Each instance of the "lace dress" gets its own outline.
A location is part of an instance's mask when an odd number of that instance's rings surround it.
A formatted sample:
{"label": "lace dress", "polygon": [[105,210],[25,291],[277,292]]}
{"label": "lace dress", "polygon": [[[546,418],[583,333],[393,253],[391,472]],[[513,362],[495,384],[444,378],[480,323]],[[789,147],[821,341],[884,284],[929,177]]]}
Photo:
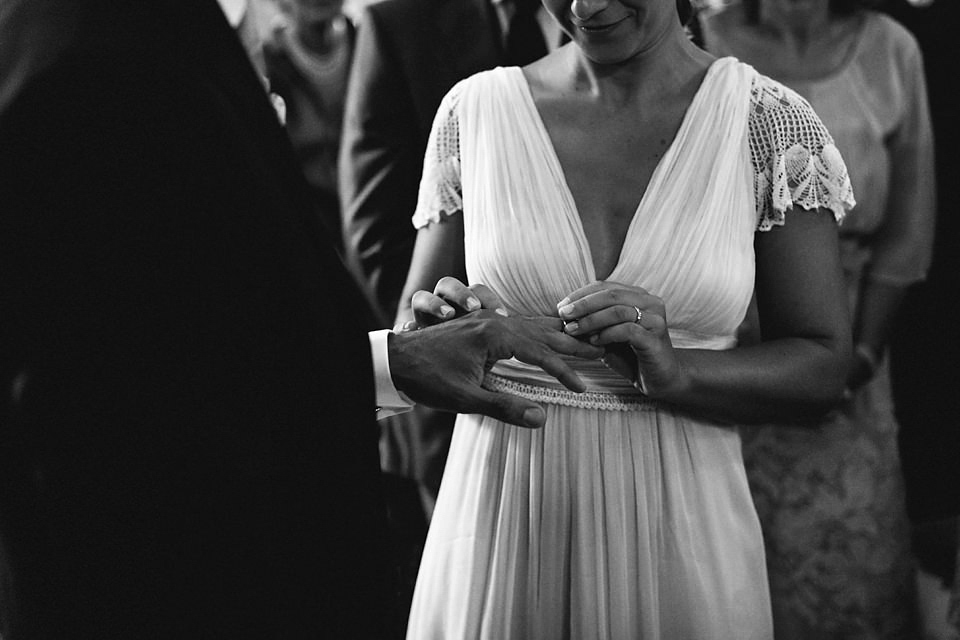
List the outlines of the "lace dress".
{"label": "lace dress", "polygon": [[[776,624],[799,638],[907,638],[913,636],[913,567],[889,371],[885,359],[873,379],[858,391],[844,407],[815,428],[774,426],[744,433],[746,467],[765,535]],[[830,130],[848,165],[858,204],[841,229],[841,253],[852,317],[856,317],[858,297],[864,280],[904,286],[923,279],[931,259],[934,195],[931,133],[920,48],[904,28],[880,13],[866,13],[846,63],[832,75],[812,80],[787,80],[789,86],[808,99]],[[706,21],[705,44],[714,53],[738,55],[740,39],[720,29],[721,22]]]}
{"label": "lace dress", "polygon": [[[772,629],[761,533],[747,484],[738,431],[646,400],[626,381],[596,362],[574,362],[589,390],[584,394],[569,393],[538,369],[511,360],[496,365],[485,384],[546,403],[547,425],[541,430],[519,429],[480,415],[459,415],[420,569],[408,629],[408,638],[570,639],[611,638],[770,638]],[[839,218],[852,201],[846,170],[825,129],[804,100],[729,57],[713,63],[637,208],[611,280],[635,283],[663,295],[671,315],[670,335],[677,348],[728,349],[750,301],[754,279],[753,241],[756,230],[783,223],[783,212],[792,205],[831,208]],[[468,279],[491,286],[514,314],[555,314],[558,299],[595,279],[589,247],[563,172],[520,68],[512,67],[483,72],[456,85],[440,106],[428,147],[415,225],[431,224],[447,213],[463,212]]]}

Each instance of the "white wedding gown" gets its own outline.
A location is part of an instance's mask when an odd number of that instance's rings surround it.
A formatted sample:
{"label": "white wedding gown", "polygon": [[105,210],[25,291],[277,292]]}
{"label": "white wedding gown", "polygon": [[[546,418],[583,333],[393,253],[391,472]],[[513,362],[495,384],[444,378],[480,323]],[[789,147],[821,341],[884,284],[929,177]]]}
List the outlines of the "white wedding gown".
{"label": "white wedding gown", "polygon": [[[737,430],[649,402],[626,381],[597,362],[577,361],[576,367],[590,387],[586,394],[568,392],[538,369],[510,361],[496,365],[486,384],[545,402],[548,422],[542,430],[525,430],[479,415],[459,415],[420,569],[408,629],[409,639],[589,639],[593,638],[748,639],[773,637],[761,532],[746,481]],[[780,223],[790,205],[831,207],[839,218],[852,202],[846,171],[824,127],[801,98],[729,57],[712,64],[673,142],[654,173],[628,231],[619,261],[609,280],[640,285],[665,299],[671,338],[677,348],[729,349],[751,298],[754,280],[754,233]],[[557,301],[596,278],[590,250],[560,165],[520,68],[510,67],[480,73],[455,86],[440,107],[428,149],[415,224],[423,226],[462,209],[468,279],[491,286],[514,314],[555,315]]]}

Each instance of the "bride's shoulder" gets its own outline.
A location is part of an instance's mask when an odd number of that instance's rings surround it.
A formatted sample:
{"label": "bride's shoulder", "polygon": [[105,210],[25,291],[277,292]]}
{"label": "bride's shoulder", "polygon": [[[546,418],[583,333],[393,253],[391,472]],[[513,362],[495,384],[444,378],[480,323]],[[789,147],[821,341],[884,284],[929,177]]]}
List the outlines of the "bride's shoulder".
{"label": "bride's shoulder", "polygon": [[444,102],[452,107],[471,100],[471,97],[483,96],[516,82],[515,76],[520,76],[520,70],[516,67],[497,67],[478,72],[458,81],[446,94]]}

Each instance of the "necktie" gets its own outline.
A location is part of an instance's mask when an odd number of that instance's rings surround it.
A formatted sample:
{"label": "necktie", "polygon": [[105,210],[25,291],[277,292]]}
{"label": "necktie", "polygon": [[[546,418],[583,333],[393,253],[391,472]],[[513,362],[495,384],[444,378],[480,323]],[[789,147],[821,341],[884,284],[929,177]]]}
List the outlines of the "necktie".
{"label": "necktie", "polygon": [[522,66],[534,61],[546,55],[547,48],[542,31],[536,19],[536,14],[540,4],[539,0],[513,0],[515,12],[509,26],[506,44],[506,63],[510,65]]}

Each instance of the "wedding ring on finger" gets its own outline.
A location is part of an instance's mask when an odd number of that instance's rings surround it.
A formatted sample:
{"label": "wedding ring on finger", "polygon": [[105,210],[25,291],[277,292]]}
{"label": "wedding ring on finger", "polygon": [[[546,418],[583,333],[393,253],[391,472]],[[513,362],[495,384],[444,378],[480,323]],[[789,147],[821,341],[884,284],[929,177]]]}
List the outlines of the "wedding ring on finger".
{"label": "wedding ring on finger", "polygon": [[633,306],[634,309],[636,313],[636,317],[634,321],[635,324],[643,326],[641,324],[641,322],[643,314],[642,310],[638,307],[637,306]]}

